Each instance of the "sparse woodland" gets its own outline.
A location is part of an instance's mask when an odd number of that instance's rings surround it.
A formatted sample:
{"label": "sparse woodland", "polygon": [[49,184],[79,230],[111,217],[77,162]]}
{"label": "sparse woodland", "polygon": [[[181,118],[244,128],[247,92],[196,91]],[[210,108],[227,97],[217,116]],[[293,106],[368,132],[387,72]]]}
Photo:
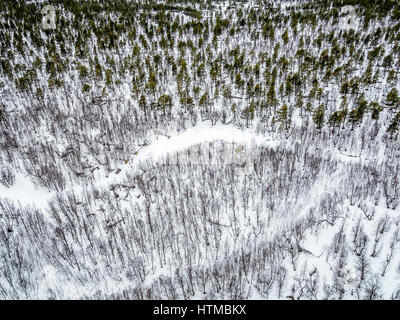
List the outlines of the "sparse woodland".
{"label": "sparse woodland", "polygon": [[[50,2],[0,1],[0,299],[400,299],[400,4],[395,0],[275,1],[199,1],[57,0]],[[239,152],[236,145],[222,139],[194,144],[187,149],[140,161],[135,159],[155,141],[155,132],[163,132],[165,140],[204,124],[212,126],[229,126],[264,137],[267,142],[243,146],[243,163],[226,163],[226,154]],[[49,196],[44,206],[26,205],[2,195],[5,190],[17,190],[17,176],[22,175]],[[56,30],[42,29],[40,9],[48,3],[56,8]],[[352,5],[357,9],[353,28],[341,26],[343,5]]]}

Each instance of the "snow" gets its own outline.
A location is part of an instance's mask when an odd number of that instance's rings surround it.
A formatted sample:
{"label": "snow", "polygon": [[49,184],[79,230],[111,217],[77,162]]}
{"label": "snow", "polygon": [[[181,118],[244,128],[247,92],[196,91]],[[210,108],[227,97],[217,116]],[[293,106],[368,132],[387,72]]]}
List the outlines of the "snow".
{"label": "snow", "polygon": [[249,130],[241,130],[229,125],[223,125],[209,126],[203,123],[195,127],[186,129],[186,130],[176,135],[171,136],[171,138],[163,137],[157,137],[155,141],[152,142],[148,148],[144,148],[138,155],[133,157],[137,161],[143,161],[151,158],[155,160],[169,153],[179,152],[184,150],[195,144],[210,142],[216,140],[223,140],[227,142],[231,142],[249,145],[253,143],[269,145],[273,146],[277,145],[277,141],[273,141],[262,135],[257,135],[253,132]]}
{"label": "snow", "polygon": [[15,177],[15,181],[14,185],[8,188],[1,184],[0,185],[0,197],[9,199],[19,203],[24,206],[30,206],[35,207],[41,209],[47,208],[48,201],[52,195],[51,192],[43,188],[38,188],[30,179],[19,173]]}
{"label": "snow", "polygon": [[159,131],[155,130],[148,140],[147,146],[145,146],[138,151],[136,156],[134,153],[129,160],[129,164],[121,163],[121,170],[118,174],[112,173],[106,178],[103,173],[96,174],[97,180],[101,186],[108,185],[120,181],[126,173],[134,171],[138,164],[147,160],[151,160],[156,161],[168,154],[184,151],[194,145],[219,140],[245,145],[260,144],[273,147],[278,145],[278,141],[270,137],[255,133],[254,130],[248,129],[242,130],[237,128],[233,125],[218,125],[212,126],[205,122],[201,122],[194,127],[188,128],[180,132],[164,133],[165,135],[161,136]]}

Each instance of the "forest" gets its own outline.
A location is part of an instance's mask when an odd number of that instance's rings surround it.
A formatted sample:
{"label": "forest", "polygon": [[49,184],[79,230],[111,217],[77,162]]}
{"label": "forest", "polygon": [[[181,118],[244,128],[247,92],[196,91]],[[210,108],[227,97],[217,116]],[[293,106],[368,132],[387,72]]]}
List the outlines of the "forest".
{"label": "forest", "polygon": [[[223,0],[62,0],[42,1],[2,0],[0,10],[0,299],[232,299],[351,300],[400,299],[400,2],[392,0],[306,0]],[[55,28],[44,28],[42,8],[49,4],[55,11]]]}

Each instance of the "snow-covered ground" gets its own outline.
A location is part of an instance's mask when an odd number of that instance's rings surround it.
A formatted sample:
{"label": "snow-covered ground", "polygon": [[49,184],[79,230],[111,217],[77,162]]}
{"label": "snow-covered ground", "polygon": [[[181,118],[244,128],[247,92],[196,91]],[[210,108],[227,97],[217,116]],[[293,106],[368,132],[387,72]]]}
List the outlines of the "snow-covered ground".
{"label": "snow-covered ground", "polygon": [[15,182],[12,186],[8,188],[0,184],[0,197],[12,200],[24,206],[30,206],[35,207],[41,209],[46,209],[47,207],[48,201],[52,195],[52,192],[50,192],[44,188],[35,186],[35,184],[27,177],[19,173],[15,176]]}
{"label": "snow-covered ground", "polygon": [[[156,163],[169,155],[185,151],[195,145],[203,145],[206,149],[207,142],[222,141],[233,143],[238,146],[260,146],[275,148],[281,144],[276,138],[258,134],[251,130],[239,129],[231,125],[221,125],[211,126],[207,123],[201,123],[195,126],[180,132],[162,132],[158,130],[154,130],[144,146],[125,163],[121,163],[120,169],[110,173],[106,178],[102,172],[96,174],[94,185],[107,190],[111,186],[122,182],[128,174],[132,174],[142,164],[148,162]],[[341,207],[342,216],[332,224],[321,222],[318,232],[307,232],[302,248],[307,254],[300,255],[296,263],[297,269],[289,271],[288,276],[294,278],[299,277],[306,270],[318,270],[320,278],[329,282],[335,269],[330,258],[333,238],[343,224],[345,236],[350,240],[355,225],[361,218],[367,234],[374,235],[377,221],[387,215],[391,222],[399,219],[395,210],[388,210],[383,205],[375,206],[376,213],[374,219],[365,220],[361,210],[345,201]],[[45,213],[48,209],[48,201],[55,194],[37,186],[28,178],[19,173],[14,184],[11,188],[0,187],[1,197],[17,202],[24,206],[31,206],[42,209]],[[333,176],[322,176],[316,180],[310,190],[304,190],[302,197],[296,200],[295,208],[297,221],[304,217],[328,194],[332,194],[341,187],[338,183],[342,173],[339,169]],[[379,239],[382,243],[382,253],[379,258],[374,258],[370,266],[372,272],[379,274],[390,249],[389,244],[396,231],[395,224],[391,224],[390,230],[385,231],[385,240]],[[264,232],[264,241],[278,237],[293,224],[295,220],[289,221],[284,217],[277,217],[270,221]],[[396,269],[400,256],[398,254],[388,268],[382,285],[387,293],[386,298],[390,298],[390,294],[396,290],[400,279]],[[43,285],[50,288],[57,287],[57,281],[64,276],[50,265],[45,265],[43,270],[44,274]],[[357,272],[355,268],[356,261],[351,261],[345,268],[347,285],[354,283]],[[150,285],[155,279],[168,275],[169,269],[158,268],[155,272],[146,277],[145,284]],[[358,162],[360,158],[348,157],[334,150],[329,153],[336,155],[333,159],[344,164]],[[270,298],[276,298],[275,294],[265,296],[254,287],[249,294],[249,299]],[[73,286],[64,292],[65,297],[73,298],[77,293],[88,294],[87,289],[75,291]],[[123,290],[122,284],[113,283],[112,279],[104,280],[111,291]],[[351,290],[351,294],[344,296],[349,299],[354,298],[355,293]],[[250,235],[252,229],[242,228],[242,231]],[[241,224],[246,225],[249,221],[243,220]],[[202,294],[191,298],[202,298]],[[247,234],[241,234],[244,239]]]}

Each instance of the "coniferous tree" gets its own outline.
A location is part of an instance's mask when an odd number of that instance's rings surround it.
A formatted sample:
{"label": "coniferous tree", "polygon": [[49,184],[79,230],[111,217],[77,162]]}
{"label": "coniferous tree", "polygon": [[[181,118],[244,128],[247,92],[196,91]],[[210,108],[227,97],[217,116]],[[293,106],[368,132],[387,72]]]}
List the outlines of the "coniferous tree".
{"label": "coniferous tree", "polygon": [[147,115],[147,103],[145,95],[141,95],[138,103],[140,108],[145,112],[145,115]]}
{"label": "coniferous tree", "polygon": [[277,121],[281,123],[281,128],[282,126],[286,129],[284,130],[288,130],[290,126],[291,119],[287,105],[283,105],[278,111],[277,109]]}
{"label": "coniferous tree", "polygon": [[325,106],[321,104],[321,105],[318,106],[316,110],[314,110],[312,118],[318,130],[321,130],[323,126],[325,119]]}
{"label": "coniferous tree", "polygon": [[397,132],[398,132],[400,121],[400,112],[397,112],[395,116],[393,118],[387,130],[388,133],[390,133],[390,137],[393,138],[393,135]]}

